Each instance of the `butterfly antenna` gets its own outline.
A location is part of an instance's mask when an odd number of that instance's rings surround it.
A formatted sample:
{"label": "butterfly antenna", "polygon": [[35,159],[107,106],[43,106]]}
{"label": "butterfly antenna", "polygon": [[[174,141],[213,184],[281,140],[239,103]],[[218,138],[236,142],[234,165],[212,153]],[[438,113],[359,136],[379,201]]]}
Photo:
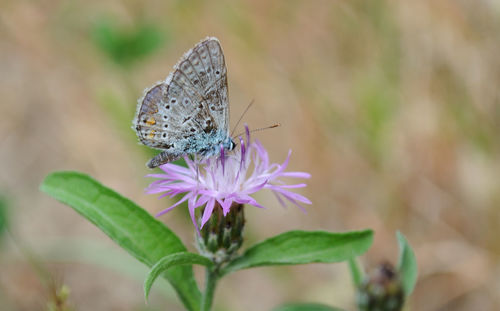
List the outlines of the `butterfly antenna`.
{"label": "butterfly antenna", "polygon": [[[275,128],[281,126],[281,124],[279,123],[275,123],[275,124],[265,127],[255,129],[251,130],[250,129],[250,133],[252,133],[264,130]],[[242,135],[246,133],[244,132],[242,132],[237,135],[232,137],[237,137]]]}
{"label": "butterfly antenna", "polygon": [[246,108],[238,120],[232,131],[230,136],[233,136],[234,132],[244,116],[252,105],[253,105],[254,101],[254,99],[253,98]]}

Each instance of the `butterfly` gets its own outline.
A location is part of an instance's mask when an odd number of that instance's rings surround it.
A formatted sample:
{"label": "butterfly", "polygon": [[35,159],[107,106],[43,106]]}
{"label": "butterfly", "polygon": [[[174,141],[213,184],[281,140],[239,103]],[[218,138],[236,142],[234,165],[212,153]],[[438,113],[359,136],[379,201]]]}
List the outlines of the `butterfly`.
{"label": "butterfly", "polygon": [[158,82],[144,92],[143,97],[138,100],[137,112],[133,122],[133,128],[136,132],[140,142],[147,146],[163,151],[146,163],[149,168],[154,168],[189,154],[195,154],[207,157],[216,155],[223,150],[233,150],[236,146],[229,133],[229,115],[227,73],[223,51],[217,38],[208,37],[197,44],[190,50],[183,55],[165,81]]}

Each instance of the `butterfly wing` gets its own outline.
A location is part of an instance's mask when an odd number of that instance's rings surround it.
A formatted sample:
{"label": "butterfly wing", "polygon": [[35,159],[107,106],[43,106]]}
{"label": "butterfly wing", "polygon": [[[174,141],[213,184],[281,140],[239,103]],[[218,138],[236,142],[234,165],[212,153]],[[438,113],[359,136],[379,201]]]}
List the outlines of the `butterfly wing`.
{"label": "butterfly wing", "polygon": [[192,49],[185,53],[165,82],[161,82],[146,90],[143,97],[139,100],[137,112],[134,122],[134,127],[141,142],[147,146],[165,150],[148,163],[148,167],[155,167],[174,160],[187,153],[195,153],[199,151],[186,148],[192,144],[187,143],[202,133],[209,133],[220,130],[228,132],[228,121],[229,115],[227,81],[227,72],[223,53],[219,41],[215,38],[207,38],[199,43]]}
{"label": "butterfly wing", "polygon": [[200,44],[194,49],[199,59],[201,60],[206,72],[207,80],[204,90],[206,101],[211,114],[213,117],[217,128],[224,129],[228,132],[229,120],[229,109],[227,77],[227,69],[225,63],[224,55],[222,49],[218,40],[214,38],[210,38]]}

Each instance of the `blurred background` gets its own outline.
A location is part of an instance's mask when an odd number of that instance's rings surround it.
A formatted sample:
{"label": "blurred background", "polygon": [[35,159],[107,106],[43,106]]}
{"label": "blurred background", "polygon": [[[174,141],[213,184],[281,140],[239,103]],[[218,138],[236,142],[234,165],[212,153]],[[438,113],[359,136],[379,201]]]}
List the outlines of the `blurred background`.
{"label": "blurred background", "polygon": [[[143,89],[166,77],[183,53],[206,36],[218,36],[224,49],[228,71],[232,125],[253,98],[255,104],[243,120],[254,128],[281,122],[282,127],[254,134],[268,149],[273,162],[282,162],[290,148],[293,152],[289,169],[312,173],[308,186],[300,192],[313,200],[306,214],[295,208],[282,209],[272,195],[261,193],[257,197],[268,209],[247,208],[246,245],[291,229],[342,231],[373,228],[376,233],[373,248],[360,260],[367,269],[384,260],[397,261],[396,229],[405,234],[416,253],[420,278],[407,310],[500,310],[500,301],[500,51],[500,2],[492,0],[389,1],[377,0],[329,1],[138,1],[65,1],[1,0],[0,9],[0,310],[43,310],[64,298],[59,289],[70,293],[66,303],[75,310],[184,310],[167,283],[155,285],[148,306],[143,302],[142,283],[147,270],[74,211],[37,190],[45,175],[55,170],[76,170],[85,172],[154,213],[173,203],[142,192],[150,181],[145,163],[153,152],[138,143],[130,124]],[[254,269],[233,274],[221,281],[216,293],[216,310],[267,310],[286,301],[315,301],[355,310],[352,285],[346,264],[316,265]],[[193,228],[185,210],[179,208],[161,218],[193,250]]]}

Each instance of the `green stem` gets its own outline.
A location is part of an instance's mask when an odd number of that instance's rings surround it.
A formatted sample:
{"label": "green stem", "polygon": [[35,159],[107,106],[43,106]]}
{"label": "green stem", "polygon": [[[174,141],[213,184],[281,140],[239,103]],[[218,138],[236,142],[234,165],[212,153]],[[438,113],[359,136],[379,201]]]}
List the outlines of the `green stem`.
{"label": "green stem", "polygon": [[355,257],[354,258],[350,258],[348,262],[349,268],[353,282],[355,286],[356,287],[360,286],[362,281],[363,281],[363,272],[358,264],[358,263]]}
{"label": "green stem", "polygon": [[205,290],[203,294],[202,300],[201,311],[210,311],[212,305],[215,289],[218,276],[216,271],[212,270],[212,269],[207,267],[206,271]]}

